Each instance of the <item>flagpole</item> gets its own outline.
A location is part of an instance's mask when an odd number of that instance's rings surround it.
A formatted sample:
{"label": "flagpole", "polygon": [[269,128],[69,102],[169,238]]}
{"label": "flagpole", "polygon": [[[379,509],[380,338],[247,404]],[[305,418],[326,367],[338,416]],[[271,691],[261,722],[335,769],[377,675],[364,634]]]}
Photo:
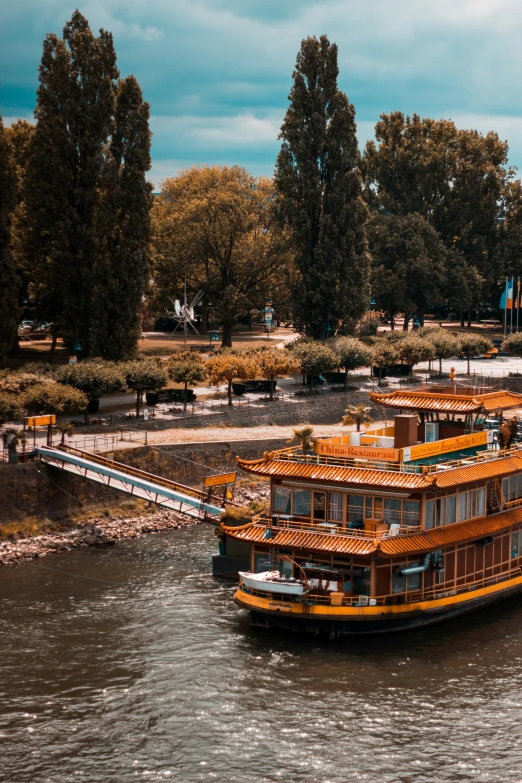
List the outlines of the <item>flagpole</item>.
{"label": "flagpole", "polygon": [[508,283],[508,279],[506,278],[505,294],[504,311],[504,338],[506,338],[507,328],[507,305]]}
{"label": "flagpole", "polygon": [[518,331],[518,315],[520,311],[520,275],[517,281],[517,333]]}
{"label": "flagpole", "polygon": [[514,298],[514,276],[512,277],[511,286],[511,304],[510,325],[510,334],[514,333],[513,332],[513,320]]}

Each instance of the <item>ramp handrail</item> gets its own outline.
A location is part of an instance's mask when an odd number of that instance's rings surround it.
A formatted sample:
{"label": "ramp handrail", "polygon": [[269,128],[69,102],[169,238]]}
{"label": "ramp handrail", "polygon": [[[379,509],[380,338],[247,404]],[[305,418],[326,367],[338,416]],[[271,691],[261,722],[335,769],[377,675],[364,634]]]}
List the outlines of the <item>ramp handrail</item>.
{"label": "ramp handrail", "polygon": [[78,449],[67,444],[63,444],[58,450],[78,455],[83,459],[109,467],[113,467],[123,473],[127,473],[138,478],[142,478],[167,488],[181,491],[203,500],[207,499],[208,495],[202,491],[160,476],[142,470],[113,460]]}

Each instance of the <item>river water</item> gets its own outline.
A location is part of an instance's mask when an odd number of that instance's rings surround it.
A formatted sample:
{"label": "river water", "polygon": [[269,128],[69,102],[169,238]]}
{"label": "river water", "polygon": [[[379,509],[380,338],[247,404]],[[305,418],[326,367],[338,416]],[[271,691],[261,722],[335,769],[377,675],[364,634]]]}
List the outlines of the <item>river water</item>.
{"label": "river water", "polygon": [[128,783],[135,781],[262,783],[282,780],[297,783],[469,782],[510,783],[522,781],[522,605],[514,602],[436,628],[389,637],[335,641],[250,629],[246,615],[233,604],[231,587],[212,580],[209,561],[216,544],[212,529],[202,526],[119,543],[116,547],[65,553],[0,571],[1,678],[0,683],[0,780],[15,783],[88,781],[94,783]]}

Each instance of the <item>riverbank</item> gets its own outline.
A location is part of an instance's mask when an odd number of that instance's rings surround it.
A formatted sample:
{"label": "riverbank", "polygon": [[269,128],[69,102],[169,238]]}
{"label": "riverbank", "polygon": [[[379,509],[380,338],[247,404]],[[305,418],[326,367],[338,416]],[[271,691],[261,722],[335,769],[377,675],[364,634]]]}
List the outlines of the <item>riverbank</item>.
{"label": "riverbank", "polygon": [[[129,518],[112,518],[105,516],[95,516],[71,528],[53,531],[47,531],[35,536],[26,535],[22,533],[15,534],[0,542],[0,566],[6,566],[64,551],[89,547],[114,545],[120,540],[135,538],[147,534],[190,527],[202,523],[190,517],[167,509],[161,509],[156,512]],[[240,490],[236,493],[236,502],[245,506],[254,505],[254,510],[269,497],[269,484],[263,483]]]}

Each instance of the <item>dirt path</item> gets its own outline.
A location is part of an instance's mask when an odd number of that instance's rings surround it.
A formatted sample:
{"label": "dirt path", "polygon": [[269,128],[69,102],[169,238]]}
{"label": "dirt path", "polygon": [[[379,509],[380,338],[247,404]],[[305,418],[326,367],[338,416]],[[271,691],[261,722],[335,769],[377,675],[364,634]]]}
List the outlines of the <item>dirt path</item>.
{"label": "dirt path", "polygon": [[[273,438],[293,438],[293,430],[306,426],[304,423],[300,425],[267,425],[256,427],[211,427],[203,429],[174,429],[149,432],[148,441],[149,445],[160,444],[195,443],[214,441],[240,441],[261,440]],[[314,435],[322,437],[333,435],[347,434],[354,428],[348,427],[343,427],[339,424],[327,425],[313,425]],[[374,426],[379,426],[377,421]]]}

